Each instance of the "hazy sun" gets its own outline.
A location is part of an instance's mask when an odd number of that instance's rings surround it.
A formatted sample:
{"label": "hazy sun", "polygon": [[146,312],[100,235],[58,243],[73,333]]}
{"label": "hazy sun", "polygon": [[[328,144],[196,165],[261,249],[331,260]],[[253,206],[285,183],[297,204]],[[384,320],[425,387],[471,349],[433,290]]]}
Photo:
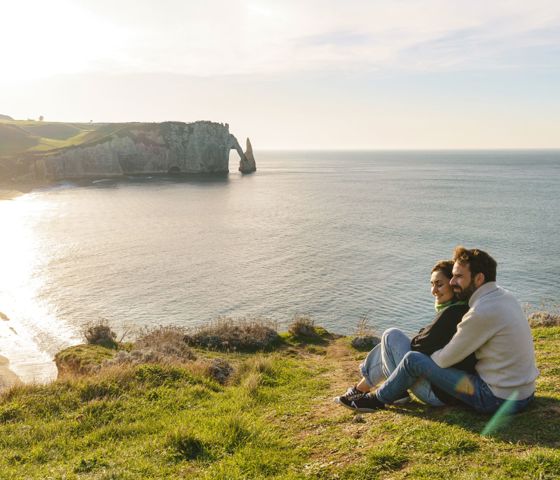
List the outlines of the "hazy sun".
{"label": "hazy sun", "polygon": [[0,21],[0,36],[3,45],[0,63],[0,82],[5,84],[48,77],[55,74],[66,74],[84,72],[102,62],[110,62],[115,52],[119,50],[119,42],[124,34],[99,16],[65,0],[55,0],[48,2],[37,0],[29,0],[25,2],[2,2]]}

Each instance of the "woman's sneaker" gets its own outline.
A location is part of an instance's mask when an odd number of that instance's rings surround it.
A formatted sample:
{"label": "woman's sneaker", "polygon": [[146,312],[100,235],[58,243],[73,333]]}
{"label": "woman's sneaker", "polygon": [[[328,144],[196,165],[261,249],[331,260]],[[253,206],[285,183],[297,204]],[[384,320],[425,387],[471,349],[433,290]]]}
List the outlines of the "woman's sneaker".
{"label": "woman's sneaker", "polygon": [[369,413],[385,408],[385,405],[378,399],[374,393],[365,393],[361,397],[351,400],[345,395],[335,398],[335,402],[345,407],[357,412],[365,413]]}
{"label": "woman's sneaker", "polygon": [[348,388],[346,392],[342,395],[334,398],[334,402],[345,406],[347,402],[348,403],[363,397],[368,392],[363,392],[357,389],[355,385]]}

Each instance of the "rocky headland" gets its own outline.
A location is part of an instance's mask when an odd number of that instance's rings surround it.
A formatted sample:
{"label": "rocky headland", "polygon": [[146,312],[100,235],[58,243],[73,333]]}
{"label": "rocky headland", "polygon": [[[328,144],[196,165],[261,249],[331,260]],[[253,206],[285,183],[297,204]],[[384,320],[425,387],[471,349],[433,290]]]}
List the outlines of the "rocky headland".
{"label": "rocky headland", "polygon": [[179,122],[106,124],[72,124],[12,121],[5,119],[0,123],[2,138],[6,137],[4,147],[0,153],[0,176],[16,182],[46,182],[64,180],[149,174],[223,174],[229,172],[229,155],[231,150],[237,151],[239,158],[239,172],[252,173],[257,169],[249,138],[245,153],[236,137],[229,132],[229,125],[207,121],[188,123]]}
{"label": "rocky headland", "polygon": [[229,133],[229,125],[210,122],[201,121],[192,123],[170,122],[155,124],[129,124],[93,142],[67,148],[38,156],[35,160],[36,175],[51,180],[104,176],[117,176],[135,174],[169,173],[173,174],[218,173],[227,173],[229,169],[229,152],[233,149],[238,152],[240,159],[239,171],[246,173],[256,170],[254,159],[250,151],[252,162],[242,150],[235,136]]}

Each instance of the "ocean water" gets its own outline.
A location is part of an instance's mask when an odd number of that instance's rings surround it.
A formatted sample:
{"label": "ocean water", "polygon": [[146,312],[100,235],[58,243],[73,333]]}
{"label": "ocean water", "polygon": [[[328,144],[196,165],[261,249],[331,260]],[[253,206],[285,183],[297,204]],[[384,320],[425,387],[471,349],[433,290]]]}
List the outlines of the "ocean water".
{"label": "ocean water", "polygon": [[177,178],[130,178],[125,181],[104,180],[84,185],[65,183],[0,203],[0,310],[9,320],[0,320],[0,354],[10,359],[12,370],[26,381],[50,378],[57,373],[51,361],[55,351],[79,341],[83,324],[103,317],[120,333],[141,327],[169,324],[191,326],[207,323],[220,316],[261,316],[277,323],[282,330],[296,313],[310,314],[320,324],[337,332],[351,334],[363,316],[379,331],[395,325],[412,334],[434,316],[429,286],[430,269],[437,260],[450,257],[456,244],[485,249],[498,260],[498,282],[514,293],[521,302],[533,305],[558,303],[560,260],[560,151],[330,152],[256,152],[258,172],[247,176],[239,175],[233,155],[230,175],[222,177]]}

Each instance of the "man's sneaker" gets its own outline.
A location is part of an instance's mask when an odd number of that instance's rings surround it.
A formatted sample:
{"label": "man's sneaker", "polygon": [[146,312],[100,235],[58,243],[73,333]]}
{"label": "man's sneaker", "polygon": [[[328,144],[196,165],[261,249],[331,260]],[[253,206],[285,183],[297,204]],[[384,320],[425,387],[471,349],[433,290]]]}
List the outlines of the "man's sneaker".
{"label": "man's sneaker", "polygon": [[363,392],[357,389],[356,386],[350,386],[344,394],[333,399],[335,403],[344,404],[343,402],[350,402],[358,399],[363,397],[368,392]]}
{"label": "man's sneaker", "polygon": [[377,410],[385,408],[385,405],[376,397],[374,393],[368,393],[354,400],[349,400],[344,396],[338,397],[334,400],[341,405],[354,411],[364,413],[368,413],[373,412]]}

